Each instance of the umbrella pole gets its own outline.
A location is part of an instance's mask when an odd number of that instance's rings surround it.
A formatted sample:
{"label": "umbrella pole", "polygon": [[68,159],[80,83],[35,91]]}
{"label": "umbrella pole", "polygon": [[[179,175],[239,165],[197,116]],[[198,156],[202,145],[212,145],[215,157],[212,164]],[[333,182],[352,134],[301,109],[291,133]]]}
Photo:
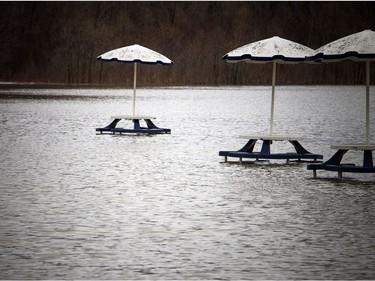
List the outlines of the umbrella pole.
{"label": "umbrella pole", "polygon": [[276,62],[273,62],[272,79],[272,89],[271,106],[271,112],[270,129],[270,135],[274,134],[273,133],[273,129],[274,111],[274,105],[275,93],[275,89],[276,71]]}
{"label": "umbrella pole", "polygon": [[369,115],[370,109],[370,61],[366,61],[366,144],[369,144],[370,140],[370,113]]}
{"label": "umbrella pole", "polygon": [[133,116],[135,116],[135,107],[136,91],[136,86],[137,70],[137,64],[135,61],[134,66],[134,81],[133,86],[134,84],[133,99]]}

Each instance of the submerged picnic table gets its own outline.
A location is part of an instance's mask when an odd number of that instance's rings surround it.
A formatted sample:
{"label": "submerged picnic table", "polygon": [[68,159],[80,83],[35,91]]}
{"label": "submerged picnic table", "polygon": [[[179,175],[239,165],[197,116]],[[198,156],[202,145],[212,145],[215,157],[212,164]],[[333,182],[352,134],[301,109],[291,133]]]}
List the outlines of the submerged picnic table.
{"label": "submerged picnic table", "polygon": [[[343,172],[356,173],[375,173],[375,169],[373,165],[373,160],[372,151],[375,150],[375,144],[343,144],[339,145],[331,145],[331,149],[337,149],[337,151],[330,159],[323,163],[319,164],[311,164],[307,165],[307,170],[313,170],[314,179],[317,175],[316,170],[321,170],[334,171],[338,172],[338,176],[341,180]],[[341,163],[343,156],[350,150],[356,151],[360,150],[363,151],[363,166],[356,165],[352,163]]]}
{"label": "submerged picnic table", "polygon": [[[314,154],[306,150],[299,142],[303,138],[293,136],[271,135],[241,135],[240,138],[248,139],[248,142],[244,146],[244,147],[237,151],[220,151],[218,156],[224,156],[225,162],[227,162],[227,157],[234,157],[239,158],[241,164],[243,158],[249,158],[258,160],[271,159],[285,159],[287,163],[291,160],[301,161],[304,160],[312,160],[317,161],[317,159],[323,159],[323,155],[318,154]],[[287,141],[292,144],[296,152],[282,153],[271,153],[271,145],[275,141]],[[262,146],[260,152],[253,152],[255,145],[258,141],[263,141]]]}
{"label": "submerged picnic table", "polygon": [[[150,119],[156,119],[156,117],[150,116],[146,116],[124,115],[117,115],[110,117],[114,119],[110,124],[105,127],[101,128],[96,128],[96,131],[101,133],[109,133],[114,134],[118,133],[120,134],[124,133],[137,134],[161,134],[170,133],[172,129],[161,128],[157,127]],[[134,123],[133,128],[115,128],[121,119],[130,120]],[[143,120],[147,127],[141,126],[140,120]]]}

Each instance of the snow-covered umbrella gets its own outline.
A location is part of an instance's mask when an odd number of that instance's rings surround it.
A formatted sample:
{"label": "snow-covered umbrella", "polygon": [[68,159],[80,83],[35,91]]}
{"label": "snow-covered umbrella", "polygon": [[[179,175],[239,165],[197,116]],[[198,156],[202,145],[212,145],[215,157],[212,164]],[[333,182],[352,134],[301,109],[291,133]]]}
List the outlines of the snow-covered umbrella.
{"label": "snow-covered umbrella", "polygon": [[375,32],[371,30],[364,30],[364,31],[353,34],[331,42],[315,50],[315,55],[308,59],[324,62],[337,62],[345,60],[349,60],[366,62],[366,144],[369,144],[370,140],[370,62],[375,60]]}
{"label": "snow-covered umbrella", "polygon": [[292,41],[276,36],[270,38],[251,43],[238,48],[224,55],[223,59],[228,62],[242,62],[242,61],[250,63],[267,63],[272,62],[273,66],[272,75],[272,88],[271,107],[270,130],[270,135],[274,134],[273,133],[274,107],[276,72],[276,66],[278,63],[283,64],[293,64],[302,62],[306,62],[306,57],[314,54],[314,50],[308,47]]}
{"label": "snow-covered umbrella", "polygon": [[148,48],[142,46],[137,44],[132,45],[112,50],[105,53],[97,57],[98,60],[105,61],[116,61],[122,63],[134,63],[134,76],[133,107],[133,116],[135,116],[135,109],[136,91],[137,69],[137,63],[146,64],[151,64],[172,65],[173,61],[161,54]]}

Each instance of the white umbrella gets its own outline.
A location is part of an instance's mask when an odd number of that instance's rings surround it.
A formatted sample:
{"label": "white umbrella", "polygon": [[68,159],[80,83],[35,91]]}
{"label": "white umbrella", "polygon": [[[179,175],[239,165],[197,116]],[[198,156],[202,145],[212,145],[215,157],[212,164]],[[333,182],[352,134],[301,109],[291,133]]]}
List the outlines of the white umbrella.
{"label": "white umbrella", "polygon": [[371,30],[364,30],[364,31],[353,34],[331,42],[321,47],[315,51],[315,55],[310,58],[312,60],[326,62],[336,62],[345,60],[362,61],[366,62],[366,143],[370,143],[370,62],[375,60],[375,32]]}
{"label": "white umbrella", "polygon": [[272,89],[271,108],[270,131],[271,136],[273,133],[274,105],[275,92],[276,70],[276,63],[291,64],[303,62],[307,62],[305,57],[313,55],[315,51],[308,47],[292,41],[275,36],[270,38],[248,44],[232,51],[223,56],[223,59],[229,62],[239,62],[244,61],[250,63],[265,63],[272,62],[273,66],[272,77]]}
{"label": "white umbrella", "polygon": [[133,116],[135,116],[135,108],[136,90],[137,68],[137,63],[147,64],[151,64],[172,65],[173,61],[161,54],[150,49],[137,44],[132,45],[112,50],[105,53],[97,57],[98,60],[105,61],[115,61],[123,63],[134,63],[134,80],[133,103]]}

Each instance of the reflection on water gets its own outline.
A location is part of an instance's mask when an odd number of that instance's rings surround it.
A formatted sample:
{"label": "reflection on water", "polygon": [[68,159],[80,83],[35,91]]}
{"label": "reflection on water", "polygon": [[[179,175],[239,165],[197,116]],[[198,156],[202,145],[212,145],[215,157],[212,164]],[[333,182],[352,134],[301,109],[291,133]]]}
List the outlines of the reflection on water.
{"label": "reflection on water", "polygon": [[[111,89],[62,90],[57,89],[3,90],[0,94],[0,172],[0,279],[374,279],[375,213],[374,209],[375,175],[344,174],[344,180],[338,180],[335,173],[319,171],[320,180],[314,180],[304,163],[285,164],[281,161],[240,164],[226,163],[218,155],[218,151],[239,149],[245,142],[237,136],[246,133],[267,133],[270,104],[270,87],[241,87],[237,88],[195,88],[139,89],[137,101],[137,113],[157,116],[156,125],[172,129],[171,135],[145,136],[127,136],[95,135],[95,128],[107,125],[111,115],[131,112],[131,90]],[[330,143],[363,142],[365,136],[364,101],[364,87],[277,87],[274,133],[304,136],[303,145],[310,151],[323,154],[327,160],[332,154]],[[353,152],[348,161],[361,162],[361,156]]]}

